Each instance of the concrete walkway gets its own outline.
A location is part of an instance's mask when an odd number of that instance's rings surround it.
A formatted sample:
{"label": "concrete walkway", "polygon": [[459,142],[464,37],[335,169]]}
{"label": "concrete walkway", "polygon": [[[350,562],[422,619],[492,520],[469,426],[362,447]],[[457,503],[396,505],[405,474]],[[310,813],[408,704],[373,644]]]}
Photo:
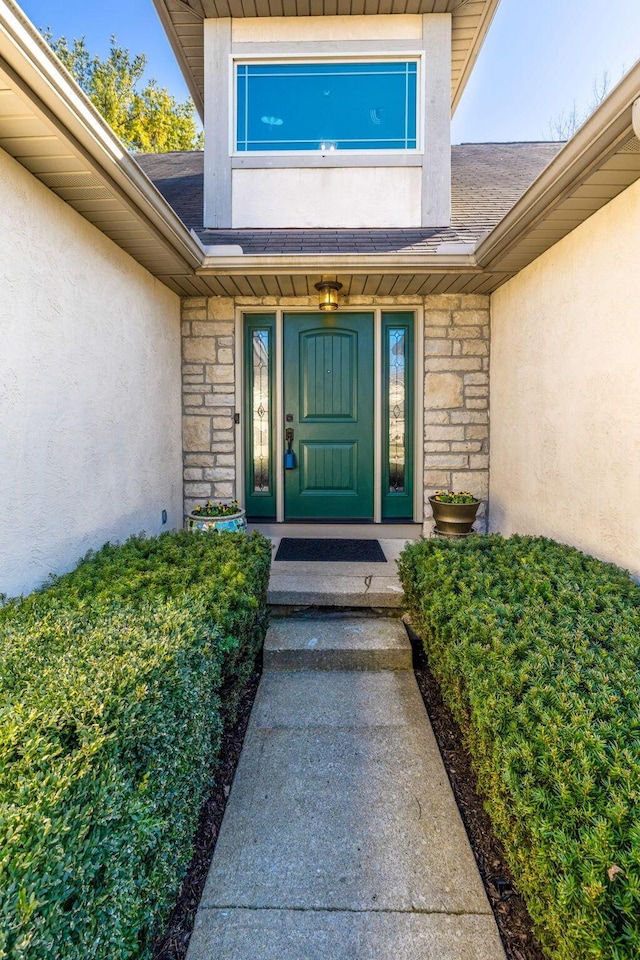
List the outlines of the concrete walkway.
{"label": "concrete walkway", "polygon": [[265,651],[265,668],[189,948],[188,960],[504,960],[504,952],[411,668],[411,652],[403,624],[398,619],[328,614],[275,620],[268,633]]}

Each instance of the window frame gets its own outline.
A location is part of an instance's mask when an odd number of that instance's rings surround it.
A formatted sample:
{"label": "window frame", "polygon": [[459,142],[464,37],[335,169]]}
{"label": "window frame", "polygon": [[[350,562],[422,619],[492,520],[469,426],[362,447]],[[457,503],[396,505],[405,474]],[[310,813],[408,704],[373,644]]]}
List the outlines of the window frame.
{"label": "window frame", "polygon": [[[229,59],[229,155],[232,159],[243,158],[297,158],[303,161],[300,165],[310,158],[329,158],[335,163],[335,158],[345,157],[418,157],[424,155],[424,116],[425,50],[416,49],[399,52],[376,51],[345,55],[321,53],[297,57],[242,54],[232,54]],[[298,150],[241,151],[237,149],[238,84],[237,66],[266,64],[305,64],[314,63],[341,63],[412,62],[416,64],[416,148],[350,149],[322,152],[318,149]]]}

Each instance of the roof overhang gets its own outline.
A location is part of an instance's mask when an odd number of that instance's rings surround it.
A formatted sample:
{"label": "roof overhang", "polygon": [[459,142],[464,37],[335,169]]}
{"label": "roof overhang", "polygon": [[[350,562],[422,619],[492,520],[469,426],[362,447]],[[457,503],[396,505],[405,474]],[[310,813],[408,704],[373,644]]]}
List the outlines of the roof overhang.
{"label": "roof overhang", "polygon": [[185,78],[187,84],[201,117],[204,113],[204,50],[203,19],[258,17],[295,17],[351,15],[452,13],[452,113],[456,108],[474,65],[500,0],[389,0],[382,6],[378,0],[360,0],[345,7],[334,0],[292,0],[272,2],[267,0],[170,0],[154,0],[154,4]]}
{"label": "roof overhang", "polygon": [[66,202],[113,240],[156,276],[191,274],[201,261],[202,249],[92,105],[37,31],[13,0],[0,0],[0,146]]}
{"label": "roof overhang", "polygon": [[13,0],[0,0],[0,146],[47,186],[170,288],[183,296],[290,297],[315,296],[314,283],[324,274],[338,275],[347,296],[407,298],[444,293],[490,293],[640,178],[640,142],[633,126],[640,127],[640,62],[636,64],[497,226],[474,247],[449,243],[433,253],[301,254],[248,255],[225,250],[209,251],[191,234],[109,128]]}

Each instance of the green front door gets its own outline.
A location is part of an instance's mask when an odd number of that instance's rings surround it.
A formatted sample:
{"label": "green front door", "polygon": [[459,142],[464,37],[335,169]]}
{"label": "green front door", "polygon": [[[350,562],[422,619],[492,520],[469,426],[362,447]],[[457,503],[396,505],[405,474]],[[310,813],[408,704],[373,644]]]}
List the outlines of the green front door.
{"label": "green front door", "polygon": [[284,315],[284,397],[285,429],[293,431],[292,448],[296,467],[285,470],[285,515],[287,519],[372,519],[374,512],[374,326],[372,314],[341,314],[325,318],[316,314]]}

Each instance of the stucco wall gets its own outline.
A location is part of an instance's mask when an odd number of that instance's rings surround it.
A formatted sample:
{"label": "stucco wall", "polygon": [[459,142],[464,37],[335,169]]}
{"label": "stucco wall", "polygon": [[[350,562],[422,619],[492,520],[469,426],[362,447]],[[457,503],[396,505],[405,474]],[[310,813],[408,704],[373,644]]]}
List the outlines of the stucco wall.
{"label": "stucco wall", "polygon": [[[180,395],[180,350],[179,299],[0,150],[0,526],[0,591],[12,595],[36,588],[50,573],[68,570],[89,549],[143,530],[150,534],[182,524]],[[168,523],[162,527],[161,510],[167,509]]]}
{"label": "stucco wall", "polygon": [[635,184],[496,292],[492,298],[491,439],[490,525],[493,530],[547,535],[630,569],[635,576],[640,576],[640,329],[638,254],[640,247],[640,184]]}

